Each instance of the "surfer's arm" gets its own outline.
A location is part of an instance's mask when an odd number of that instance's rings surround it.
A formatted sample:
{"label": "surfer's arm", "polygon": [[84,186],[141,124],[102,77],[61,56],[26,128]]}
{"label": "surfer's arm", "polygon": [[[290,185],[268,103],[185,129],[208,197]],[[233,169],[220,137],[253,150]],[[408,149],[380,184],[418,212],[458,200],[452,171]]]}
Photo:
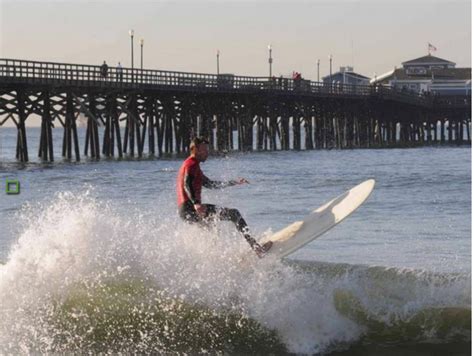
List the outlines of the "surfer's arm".
{"label": "surfer's arm", "polygon": [[249,182],[245,179],[241,178],[239,180],[221,181],[217,181],[211,180],[203,174],[203,186],[209,189],[218,189],[232,186]]}
{"label": "surfer's arm", "polygon": [[193,182],[195,178],[193,174],[188,169],[185,171],[184,178],[184,190],[188,198],[194,206],[194,204],[200,204],[200,200],[196,198],[195,192],[193,186]]}

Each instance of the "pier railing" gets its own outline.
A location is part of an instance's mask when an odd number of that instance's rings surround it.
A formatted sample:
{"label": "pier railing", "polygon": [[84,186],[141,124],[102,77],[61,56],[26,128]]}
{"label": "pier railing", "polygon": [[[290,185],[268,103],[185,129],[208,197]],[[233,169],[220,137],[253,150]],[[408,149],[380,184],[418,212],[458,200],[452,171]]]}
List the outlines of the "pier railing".
{"label": "pier railing", "polygon": [[370,90],[370,86],[340,85],[333,85],[301,79],[278,78],[239,76],[231,74],[211,74],[130,68],[124,68],[107,66],[107,73],[102,72],[100,65],[67,64],[63,63],[44,62],[10,59],[0,59],[0,76],[7,80],[11,78],[16,80],[21,79],[34,82],[41,81],[53,83],[115,87],[163,87],[181,89],[210,89],[219,91],[240,90],[254,91],[267,90],[277,90],[293,92],[306,92],[323,93],[368,95]]}
{"label": "pier railing", "polygon": [[279,92],[292,95],[340,96],[351,97],[371,96],[388,98],[407,103],[422,105],[432,105],[434,99],[411,92],[404,92],[381,86],[316,82],[303,79],[294,79],[279,77],[259,77],[241,76],[230,74],[210,74],[131,68],[108,66],[106,71],[99,65],[72,64],[11,59],[0,59],[0,81],[9,82],[39,84],[52,84],[72,86],[89,87],[144,89],[160,89],[164,90],[212,92],[245,92],[256,93],[264,91]]}

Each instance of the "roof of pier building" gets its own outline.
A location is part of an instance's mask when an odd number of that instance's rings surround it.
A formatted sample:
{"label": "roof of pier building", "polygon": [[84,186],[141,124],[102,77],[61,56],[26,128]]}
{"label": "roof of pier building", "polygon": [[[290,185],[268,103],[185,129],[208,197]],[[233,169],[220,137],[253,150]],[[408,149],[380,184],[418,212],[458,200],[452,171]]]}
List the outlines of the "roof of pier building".
{"label": "roof of pier building", "polygon": [[402,62],[403,67],[405,68],[419,66],[430,68],[433,66],[435,67],[450,68],[454,68],[457,64],[448,60],[437,57],[430,54],[429,55],[423,56],[415,59]]}
{"label": "roof of pier building", "polygon": [[412,72],[408,71],[404,68],[397,68],[393,70],[376,77],[371,80],[371,84],[376,83],[388,83],[395,80],[404,81],[441,81],[471,81],[471,68],[454,68],[428,69],[422,72]]}
{"label": "roof of pier building", "polygon": [[391,81],[395,80],[406,81],[404,80],[415,81],[433,81],[437,80],[454,81],[471,81],[471,68],[455,68],[456,64],[457,63],[429,54],[427,55],[410,60],[402,62],[402,68],[396,68],[381,75],[376,76],[370,80],[370,84],[378,83],[387,84]]}
{"label": "roof of pier building", "polygon": [[332,75],[328,75],[321,78],[325,82],[327,82],[332,79],[333,81],[336,80],[341,79],[344,75],[348,78],[353,78],[357,80],[367,80],[371,79],[361,74],[354,72],[353,67],[348,66],[346,67],[340,67],[340,71],[332,73]]}

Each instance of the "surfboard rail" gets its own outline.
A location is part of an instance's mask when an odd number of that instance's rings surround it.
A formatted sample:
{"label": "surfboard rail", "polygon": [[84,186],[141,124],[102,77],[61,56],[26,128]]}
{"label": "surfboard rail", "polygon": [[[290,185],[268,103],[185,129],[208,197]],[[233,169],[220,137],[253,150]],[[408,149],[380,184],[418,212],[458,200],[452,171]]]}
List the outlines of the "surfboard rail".
{"label": "surfboard rail", "polygon": [[267,252],[266,256],[274,256],[283,258],[296,251],[323,234],[338,224],[356,210],[367,200],[374,188],[375,184],[375,179],[369,179],[352,188],[344,193],[326,203],[313,211],[302,220],[294,222],[271,236],[261,243],[271,240],[273,244],[272,248]]}

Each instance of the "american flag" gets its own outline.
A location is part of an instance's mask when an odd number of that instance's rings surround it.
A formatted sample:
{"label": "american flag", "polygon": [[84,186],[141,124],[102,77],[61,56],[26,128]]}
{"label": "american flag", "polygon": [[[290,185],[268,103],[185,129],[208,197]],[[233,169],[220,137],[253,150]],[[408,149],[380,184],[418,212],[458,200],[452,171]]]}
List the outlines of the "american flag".
{"label": "american flag", "polygon": [[428,43],[428,52],[431,53],[431,51],[437,51],[437,48],[430,43]]}

